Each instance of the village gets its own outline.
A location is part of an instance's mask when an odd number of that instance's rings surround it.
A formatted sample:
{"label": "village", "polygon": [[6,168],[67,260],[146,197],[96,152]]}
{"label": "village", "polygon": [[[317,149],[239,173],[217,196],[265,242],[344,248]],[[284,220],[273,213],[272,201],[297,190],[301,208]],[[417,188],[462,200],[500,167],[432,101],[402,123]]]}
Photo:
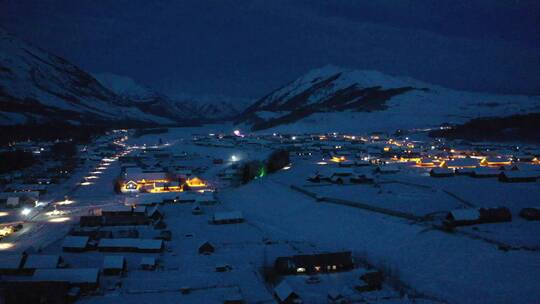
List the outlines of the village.
{"label": "village", "polygon": [[[324,134],[246,134],[227,125],[208,125],[201,128],[173,128],[148,133],[117,129],[94,139],[89,145],[77,145],[74,155],[56,160],[50,152],[56,143],[30,142],[15,143],[6,150],[23,150],[33,154],[39,161],[27,168],[0,175],[0,295],[5,303],[117,303],[121,301],[134,303],[222,303],[475,303],[474,294],[491,303],[508,303],[516,294],[532,303],[540,297],[537,277],[531,268],[538,259],[540,214],[540,147],[517,143],[475,143],[428,137],[426,130],[399,130],[394,133],[344,134],[331,132]],[[505,273],[521,273],[509,283]],[[420,254],[407,248],[422,248]]]}

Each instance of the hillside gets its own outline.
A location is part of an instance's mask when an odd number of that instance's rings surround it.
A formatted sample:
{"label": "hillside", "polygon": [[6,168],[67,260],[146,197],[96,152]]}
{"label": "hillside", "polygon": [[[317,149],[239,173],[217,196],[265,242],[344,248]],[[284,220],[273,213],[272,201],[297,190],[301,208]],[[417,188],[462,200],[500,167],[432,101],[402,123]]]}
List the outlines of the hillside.
{"label": "hillside", "polygon": [[129,123],[140,123],[165,124],[176,123],[172,119],[155,114],[148,113],[135,105],[130,101],[120,97],[102,85],[86,72],[62,58],[31,45],[0,29],[0,125],[8,125],[28,123],[70,122],[74,124],[104,123],[113,120],[116,124]]}
{"label": "hillside", "polygon": [[140,109],[146,113],[164,117],[181,124],[188,122],[200,121],[206,118],[200,115],[190,102],[178,102],[159,92],[150,87],[143,85],[128,77],[109,73],[102,73],[93,75],[99,83],[125,100],[131,102]]}
{"label": "hillside", "polygon": [[269,129],[283,131],[333,131],[388,130],[419,128],[437,126],[445,122],[460,123],[476,117],[527,113],[539,108],[540,101],[538,97],[494,95],[455,91],[408,78],[389,76],[376,71],[365,71],[351,70],[333,66],[326,66],[311,71],[292,82],[274,91],[258,100],[238,117],[236,121],[237,125],[256,130]]}

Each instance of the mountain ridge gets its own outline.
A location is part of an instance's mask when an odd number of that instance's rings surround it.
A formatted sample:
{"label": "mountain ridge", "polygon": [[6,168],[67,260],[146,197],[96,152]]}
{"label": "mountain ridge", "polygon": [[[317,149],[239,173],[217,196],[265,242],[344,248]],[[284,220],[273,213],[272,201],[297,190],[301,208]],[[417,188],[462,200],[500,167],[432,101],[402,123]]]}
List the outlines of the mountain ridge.
{"label": "mountain ridge", "polygon": [[[366,127],[366,123],[375,118],[374,128],[410,128],[430,126],[446,122],[458,122],[484,115],[499,115],[523,113],[538,110],[540,106],[540,99],[536,97],[487,94],[457,91],[420,81],[407,77],[390,76],[377,71],[349,69],[330,65],[310,71],[259,99],[236,118],[235,123],[239,126],[253,130],[282,129],[292,130],[294,126],[321,130],[321,125],[325,125],[328,129],[338,129],[349,123],[349,129]],[[344,113],[342,117],[356,117],[351,121],[346,119],[339,123],[338,113]]]}

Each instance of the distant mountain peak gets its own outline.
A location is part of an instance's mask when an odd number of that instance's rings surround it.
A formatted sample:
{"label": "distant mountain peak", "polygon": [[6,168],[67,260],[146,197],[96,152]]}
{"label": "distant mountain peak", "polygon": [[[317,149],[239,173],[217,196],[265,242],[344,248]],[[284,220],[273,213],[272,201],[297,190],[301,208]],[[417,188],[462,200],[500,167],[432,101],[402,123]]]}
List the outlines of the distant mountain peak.
{"label": "distant mountain peak", "polygon": [[[337,128],[349,127],[355,129],[371,124],[375,129],[384,128],[394,129],[396,128],[421,127],[449,121],[457,121],[490,113],[503,115],[530,110],[538,106],[538,100],[521,96],[503,96],[455,91],[406,77],[391,76],[378,71],[349,69],[331,65],[312,70],[261,98],[237,117],[236,123],[256,130],[276,128],[290,129],[310,121],[313,128],[318,130],[335,128],[335,123],[339,121]],[[496,107],[485,108],[485,100],[503,100],[509,101],[497,103]],[[348,117],[354,121],[343,120],[338,117]]]}
{"label": "distant mountain peak", "polygon": [[68,61],[21,40],[4,30],[0,29],[0,124],[42,123],[68,120],[78,123],[92,123],[117,121],[118,122],[148,122],[156,124],[173,123],[170,119],[157,115],[146,113],[103,86],[89,74]]}

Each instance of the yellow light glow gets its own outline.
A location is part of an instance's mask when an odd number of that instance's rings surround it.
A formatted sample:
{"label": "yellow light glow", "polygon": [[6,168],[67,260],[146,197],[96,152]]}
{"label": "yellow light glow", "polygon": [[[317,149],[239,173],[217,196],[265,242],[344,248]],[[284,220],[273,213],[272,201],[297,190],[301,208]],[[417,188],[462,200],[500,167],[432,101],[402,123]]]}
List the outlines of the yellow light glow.
{"label": "yellow light glow", "polygon": [[0,212],[0,217],[8,216],[10,214],[7,212]]}
{"label": "yellow light glow", "polygon": [[207,185],[202,180],[196,177],[189,179],[186,182],[186,184],[190,187],[204,187]]}
{"label": "yellow light glow", "polygon": [[75,203],[75,201],[71,200],[63,200],[65,201],[60,201],[55,204],[57,205],[69,205]]}
{"label": "yellow light glow", "polygon": [[89,180],[94,179],[98,179],[98,176],[90,175],[92,176],[86,176],[85,179]]}
{"label": "yellow light glow", "polygon": [[81,182],[80,185],[82,186],[86,186],[94,184],[92,182],[84,181],[86,182]]}
{"label": "yellow light glow", "polygon": [[319,165],[326,165],[329,163],[322,161],[316,163]]}
{"label": "yellow light glow", "polygon": [[6,250],[11,248],[15,246],[14,245],[13,243],[0,243],[0,250]]}
{"label": "yellow light glow", "polygon": [[12,233],[13,233],[13,227],[11,226],[7,226],[0,228],[0,236],[4,237]]}
{"label": "yellow light glow", "polygon": [[346,160],[344,156],[339,157],[335,156],[333,156],[330,160],[330,161],[335,162],[337,163],[342,162]]}
{"label": "yellow light glow", "polygon": [[60,223],[65,222],[70,220],[70,218],[68,217],[57,217],[59,218],[55,218],[49,219],[49,222],[54,223]]}

